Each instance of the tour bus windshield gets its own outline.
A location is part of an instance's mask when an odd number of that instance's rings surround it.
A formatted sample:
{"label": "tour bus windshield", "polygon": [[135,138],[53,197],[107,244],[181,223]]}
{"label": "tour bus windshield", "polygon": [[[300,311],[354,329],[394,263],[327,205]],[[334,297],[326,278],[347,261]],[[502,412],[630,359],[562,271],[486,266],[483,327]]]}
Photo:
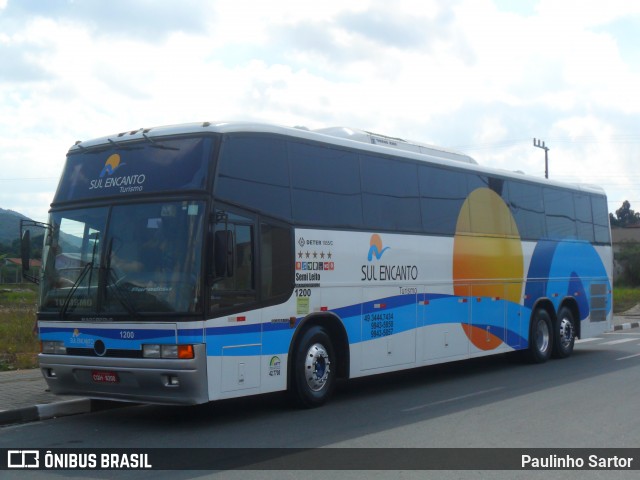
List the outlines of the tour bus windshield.
{"label": "tour bus windshield", "polygon": [[71,315],[110,315],[127,314],[135,317],[149,313],[195,313],[201,310],[200,299],[201,251],[203,232],[204,203],[193,201],[176,201],[172,202],[121,205],[52,212],[50,220],[51,227],[45,242],[41,304],[43,312],[56,312],[63,318]]}

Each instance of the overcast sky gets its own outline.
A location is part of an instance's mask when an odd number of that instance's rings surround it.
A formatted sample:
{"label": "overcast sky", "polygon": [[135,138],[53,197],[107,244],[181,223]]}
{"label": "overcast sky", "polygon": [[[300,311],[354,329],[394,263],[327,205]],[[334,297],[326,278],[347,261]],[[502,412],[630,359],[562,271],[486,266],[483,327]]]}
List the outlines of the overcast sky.
{"label": "overcast sky", "polygon": [[606,189],[613,212],[627,199],[640,211],[640,2],[628,0],[352,0],[292,1],[232,0],[228,1],[170,0],[0,0],[0,207],[15,210],[37,220],[45,220],[68,149],[74,142],[138,128],[197,121],[252,120],[311,127],[348,126],[457,149],[474,157],[479,163],[544,177],[544,151],[533,147],[533,137],[544,139],[549,149],[551,179],[599,184]]}

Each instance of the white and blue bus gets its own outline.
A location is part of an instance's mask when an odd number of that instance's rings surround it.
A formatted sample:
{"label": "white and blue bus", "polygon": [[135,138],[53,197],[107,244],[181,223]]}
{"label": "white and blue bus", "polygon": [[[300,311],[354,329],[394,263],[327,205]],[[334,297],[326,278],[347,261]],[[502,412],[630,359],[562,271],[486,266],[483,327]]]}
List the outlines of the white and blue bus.
{"label": "white and blue bus", "polygon": [[[40,367],[52,393],[104,399],[165,404],[195,404],[227,398],[288,390],[302,406],[323,405],[338,380],[518,350],[534,363],[571,355],[575,339],[597,335],[610,328],[612,311],[612,254],[606,196],[599,187],[565,184],[481,166],[464,154],[344,127],[313,131],[254,123],[207,123],[143,129],[78,143],[70,149],[45,229],[37,328],[41,340]],[[26,226],[22,245],[29,244]]]}

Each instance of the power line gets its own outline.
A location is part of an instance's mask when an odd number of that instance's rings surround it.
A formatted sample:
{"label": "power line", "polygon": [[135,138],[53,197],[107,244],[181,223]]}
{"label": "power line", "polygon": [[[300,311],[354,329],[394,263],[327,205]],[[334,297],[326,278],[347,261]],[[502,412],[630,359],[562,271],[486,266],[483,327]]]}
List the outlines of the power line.
{"label": "power line", "polygon": [[16,178],[0,178],[0,181],[17,181],[36,180],[55,180],[59,178],[60,177],[20,177]]}
{"label": "power line", "polygon": [[[634,134],[624,134],[620,135],[613,135],[604,140],[598,137],[591,135],[584,135],[572,137],[561,136],[557,137],[548,137],[549,142],[568,144],[583,144],[587,143],[594,144],[640,144],[640,135]],[[526,138],[491,142],[474,143],[455,145],[450,145],[450,148],[462,150],[481,150],[505,148],[520,145],[524,146],[530,142],[530,138]]]}

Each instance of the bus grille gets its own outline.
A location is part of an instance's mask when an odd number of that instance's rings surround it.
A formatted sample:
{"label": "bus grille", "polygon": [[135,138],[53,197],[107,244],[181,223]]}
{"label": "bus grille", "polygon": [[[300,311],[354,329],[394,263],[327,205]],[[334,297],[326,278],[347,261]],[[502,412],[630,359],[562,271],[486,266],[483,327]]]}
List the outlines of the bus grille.
{"label": "bus grille", "polygon": [[590,289],[591,296],[590,305],[590,322],[601,322],[606,321],[607,315],[607,309],[606,311],[608,288],[606,284],[591,284]]}
{"label": "bus grille", "polygon": [[[119,358],[142,358],[142,350],[111,349],[107,349],[105,353],[102,357]],[[73,356],[96,357],[100,357],[96,353],[93,348],[67,348],[67,354]]]}

